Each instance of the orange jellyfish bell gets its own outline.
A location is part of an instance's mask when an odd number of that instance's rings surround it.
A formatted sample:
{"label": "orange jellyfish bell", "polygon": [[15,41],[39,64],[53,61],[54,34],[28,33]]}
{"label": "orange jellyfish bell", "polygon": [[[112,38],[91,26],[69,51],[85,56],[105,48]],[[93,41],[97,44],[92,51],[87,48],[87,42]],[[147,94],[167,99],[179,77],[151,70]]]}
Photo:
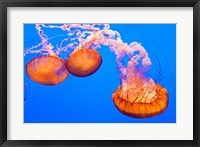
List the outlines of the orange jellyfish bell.
{"label": "orange jellyfish bell", "polygon": [[61,59],[57,57],[53,56],[40,56],[31,60],[26,66],[26,71],[29,77],[34,81],[41,84],[48,85],[54,85],[58,84],[62,82],[67,78],[68,74],[68,72],[64,61]]}
{"label": "orange jellyfish bell", "polygon": [[135,101],[131,102],[122,98],[121,89],[120,85],[117,90],[113,93],[112,97],[114,104],[119,111],[124,114],[131,117],[138,118],[147,118],[155,116],[160,114],[166,111],[168,104],[168,94],[167,90],[160,85],[158,84],[156,84],[156,92],[157,94],[150,100],[152,101],[147,102],[143,99],[144,100]]}
{"label": "orange jellyfish bell", "polygon": [[69,58],[66,62],[66,65],[69,72],[74,75],[79,77],[83,77],[88,76],[92,74],[98,70],[101,65],[102,61],[102,57],[101,56],[96,50],[88,49],[79,49],[71,54]]}

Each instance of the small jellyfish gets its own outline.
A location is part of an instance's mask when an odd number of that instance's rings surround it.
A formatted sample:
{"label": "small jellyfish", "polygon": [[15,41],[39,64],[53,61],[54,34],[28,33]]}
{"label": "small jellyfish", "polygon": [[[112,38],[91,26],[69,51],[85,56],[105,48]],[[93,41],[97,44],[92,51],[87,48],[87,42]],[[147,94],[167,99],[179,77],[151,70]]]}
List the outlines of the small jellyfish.
{"label": "small jellyfish", "polygon": [[53,56],[40,56],[31,60],[26,66],[26,71],[29,77],[34,81],[41,84],[46,85],[56,85],[62,82],[67,78],[68,74],[68,72],[64,61],[61,59],[57,57]]}
{"label": "small jellyfish", "polygon": [[83,77],[88,76],[94,73],[98,70],[102,63],[102,58],[98,51],[91,49],[79,49],[72,53],[69,58],[66,62],[66,66],[68,71],[72,74],[79,77]]}

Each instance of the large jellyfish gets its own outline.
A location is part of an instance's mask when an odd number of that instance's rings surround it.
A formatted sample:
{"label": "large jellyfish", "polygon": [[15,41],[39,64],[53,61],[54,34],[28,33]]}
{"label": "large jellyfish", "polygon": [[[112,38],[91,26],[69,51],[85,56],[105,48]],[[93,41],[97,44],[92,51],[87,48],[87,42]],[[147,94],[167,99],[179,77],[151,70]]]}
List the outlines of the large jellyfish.
{"label": "large jellyfish", "polygon": [[[42,56],[32,60],[27,66],[27,73],[32,79],[40,83],[49,85],[61,82],[66,78],[68,74],[67,69],[72,74],[76,76],[83,77],[93,74],[99,69],[102,63],[102,58],[97,49],[104,45],[109,47],[112,52],[116,55],[116,63],[118,67],[120,81],[120,85],[112,95],[113,102],[119,112],[128,116],[136,118],[146,118],[155,116],[161,114],[167,109],[168,103],[168,91],[149,76],[145,74],[151,68],[151,61],[145,49],[140,43],[134,42],[128,44],[123,42],[119,33],[116,31],[111,30],[109,24],[94,24],[90,25],[86,24],[75,24],[53,25],[47,25],[41,24],[35,26],[41,39],[42,43],[35,46],[27,50],[25,54],[37,52],[33,49],[43,46],[38,52],[43,52],[45,48],[50,55],[56,57]],[[57,51],[53,52],[54,45],[46,43],[50,40],[42,31],[41,27],[45,28],[56,29],[62,29],[69,37],[62,40],[60,46],[57,46]],[[66,63],[57,57],[62,51],[68,56],[65,57]],[[122,60],[126,57],[128,57],[128,61],[127,66],[123,65]]]}
{"label": "large jellyfish", "polygon": [[[164,112],[167,108],[168,104],[168,94],[167,90],[160,85],[155,83],[150,77],[146,77],[145,74],[150,68],[151,63],[149,58],[148,55],[143,47],[139,44],[134,42],[127,47],[124,54],[128,56],[129,58],[127,69],[122,65],[119,62],[119,69],[121,72],[121,84],[113,94],[112,97],[114,103],[117,109],[122,113],[129,116],[139,118],[145,118],[152,117]],[[116,56],[120,59],[119,60],[123,58],[123,54],[119,54]]]}
{"label": "large jellyfish", "polygon": [[[111,30],[107,30],[103,32],[110,37],[103,37],[102,42],[101,43],[109,46],[116,55],[116,60],[118,67],[121,83],[121,84],[117,89],[112,95],[113,102],[117,109],[122,113],[128,116],[138,118],[146,118],[155,116],[162,113],[167,109],[168,103],[168,94],[167,90],[160,85],[155,83],[152,78],[145,75],[145,74],[150,68],[151,62],[145,49],[140,44],[136,42],[132,42],[132,43],[128,45],[122,41],[120,35],[116,32]],[[128,57],[128,63],[126,68],[122,63],[122,60],[126,57]]]}

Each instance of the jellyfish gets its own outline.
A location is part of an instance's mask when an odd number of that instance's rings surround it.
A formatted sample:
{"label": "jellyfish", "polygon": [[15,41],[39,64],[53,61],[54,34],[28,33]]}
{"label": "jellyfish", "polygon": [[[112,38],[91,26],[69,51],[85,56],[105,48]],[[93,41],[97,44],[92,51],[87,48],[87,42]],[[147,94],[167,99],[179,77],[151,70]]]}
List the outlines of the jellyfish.
{"label": "jellyfish", "polygon": [[[160,85],[154,82],[154,80],[150,77],[146,76],[145,73],[146,72],[150,69],[151,62],[146,51],[139,43],[135,42],[133,42],[133,43],[126,47],[125,52],[123,49],[123,54],[119,52],[117,54],[119,68],[121,80],[121,84],[117,89],[112,95],[112,97],[114,104],[119,111],[124,114],[131,117],[138,118],[147,118],[155,116],[160,114],[166,111],[168,104],[168,91]],[[121,63],[121,61],[126,54],[129,58],[129,59],[127,67],[124,67]]]}
{"label": "jellyfish", "polygon": [[167,90],[160,85],[158,84],[156,84],[157,91],[156,89],[155,93],[156,91],[156,95],[150,97],[150,91],[144,90],[142,90],[142,92],[133,93],[127,92],[130,93],[126,95],[126,97],[125,99],[122,93],[123,93],[123,89],[120,85],[118,88],[112,95],[112,97],[114,104],[119,111],[124,114],[131,117],[138,118],[147,118],[155,116],[160,114],[166,111],[168,103],[168,94]]}
{"label": "jellyfish", "polygon": [[29,77],[34,81],[41,84],[48,85],[56,85],[62,82],[67,78],[68,74],[68,72],[64,61],[61,59],[57,57],[51,56],[40,56],[31,60],[26,66],[26,71]]}
{"label": "jellyfish", "polygon": [[[55,85],[59,84],[65,80],[68,76],[68,72],[66,67],[65,62],[63,59],[59,58],[57,54],[53,51],[53,47],[54,48],[52,44],[48,42],[48,38],[47,37],[43,32],[40,25],[36,25],[36,29],[38,30],[38,33],[42,42],[42,44],[41,42],[42,47],[40,51],[46,52],[46,55],[39,56],[32,59],[26,66],[26,71],[28,76],[34,81],[40,84],[47,85],[52,86],[50,85]],[[38,45],[34,47],[31,48],[33,49],[37,47]]]}
{"label": "jellyfish", "polygon": [[98,44],[97,40],[99,40],[98,35],[102,34],[101,33],[101,31],[93,32],[84,40],[80,39],[78,40],[81,40],[78,45],[73,51],[70,55],[71,56],[67,59],[66,64],[68,71],[75,76],[81,77],[85,77],[93,74],[99,69],[102,63],[102,58],[98,51],[94,49],[95,47],[94,48],[95,43],[96,45]]}
{"label": "jellyfish", "polygon": [[69,72],[70,73],[76,76],[83,77],[88,76],[92,74],[98,70],[102,63],[102,58],[100,54],[95,50],[89,49],[81,49],[76,51],[71,54],[69,59],[66,62],[66,66]]}

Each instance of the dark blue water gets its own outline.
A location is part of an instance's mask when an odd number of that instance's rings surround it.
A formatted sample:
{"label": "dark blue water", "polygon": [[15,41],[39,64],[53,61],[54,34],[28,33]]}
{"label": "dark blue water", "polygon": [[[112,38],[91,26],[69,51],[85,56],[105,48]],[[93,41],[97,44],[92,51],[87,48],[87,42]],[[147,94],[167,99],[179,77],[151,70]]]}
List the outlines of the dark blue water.
{"label": "dark blue water", "polygon": [[[42,54],[29,54],[24,57],[24,122],[27,123],[175,123],[176,121],[176,24],[110,24],[111,29],[118,31],[121,35],[123,42],[130,43],[134,41],[139,42],[146,50],[152,63],[151,69],[146,75],[151,77],[158,83],[167,89],[169,94],[169,104],[166,112],[152,118],[140,119],[136,118],[132,118],[122,114],[117,110],[112,101],[112,94],[120,84],[116,62],[114,53],[110,51],[108,47],[104,46],[98,49],[98,50],[104,60],[100,68],[97,72],[90,76],[82,78],[73,76],[69,74],[68,78],[62,83],[56,86],[45,86],[32,81],[26,74],[25,66],[31,59]],[[35,45],[41,42],[34,24],[24,24],[24,48],[29,48],[34,45]],[[64,32],[58,29],[48,29],[45,33],[49,36],[64,34]],[[58,38],[51,41],[53,44],[57,44],[62,38]]]}

